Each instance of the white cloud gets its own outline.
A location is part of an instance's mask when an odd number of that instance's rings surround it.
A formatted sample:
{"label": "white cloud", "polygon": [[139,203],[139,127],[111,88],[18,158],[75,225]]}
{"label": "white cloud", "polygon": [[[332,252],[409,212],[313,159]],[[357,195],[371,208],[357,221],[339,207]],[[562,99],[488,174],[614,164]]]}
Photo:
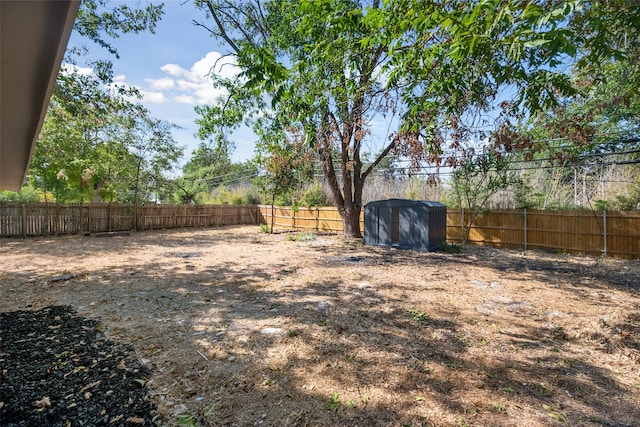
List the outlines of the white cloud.
{"label": "white cloud", "polygon": [[143,101],[155,104],[163,104],[167,102],[167,99],[164,93],[160,92],[145,91],[141,91],[141,93],[143,97]]}
{"label": "white cloud", "polygon": [[212,104],[216,102],[218,97],[227,93],[226,90],[218,89],[213,89],[213,87],[201,87],[195,91],[196,97],[197,95],[197,100],[198,104]]}
{"label": "white cloud", "polygon": [[222,58],[218,63],[215,68],[215,74],[226,78],[233,77],[240,73],[240,68],[236,64],[234,58]]}
{"label": "white cloud", "polygon": [[235,76],[239,73],[239,69],[236,65],[233,57],[223,57],[219,52],[208,52],[206,55],[187,68],[171,63],[164,65],[159,69],[168,75],[160,79],[145,79],[153,89],[164,92],[166,96],[182,104],[198,105],[214,103],[219,96],[225,93],[224,90],[214,88],[211,79],[211,74],[214,73],[227,78]]}
{"label": "white cloud", "polygon": [[189,95],[177,95],[172,98],[176,101],[176,102],[184,104],[189,104],[193,105],[198,103],[198,99],[194,97]]}
{"label": "white cloud", "polygon": [[[180,90],[185,91],[195,91],[202,87],[204,82],[197,82],[185,80],[178,80],[177,82],[177,86]],[[207,79],[206,83],[211,84],[212,83],[208,80]]]}
{"label": "white cloud", "polygon": [[166,77],[167,78],[153,79],[145,79],[145,81],[149,83],[151,87],[158,90],[162,90],[173,89],[176,85],[174,80],[170,78]]}
{"label": "white cloud", "polygon": [[180,65],[172,64],[167,64],[159,68],[163,71],[171,75],[176,76],[181,76],[184,69],[179,66]]}
{"label": "white cloud", "polygon": [[[160,69],[164,75],[145,78],[143,85],[136,85],[143,97],[142,102],[146,104],[167,104],[174,103],[191,106],[215,103],[218,97],[227,91],[214,88],[211,79],[211,74],[215,73],[226,78],[233,77],[239,73],[239,69],[236,65],[233,57],[223,57],[219,52],[209,52],[187,68],[171,63],[163,65]],[[114,77],[114,83],[127,86],[126,76],[121,75]]]}
{"label": "white cloud", "polygon": [[205,76],[214,73],[223,77],[232,77],[238,74],[239,69],[236,65],[234,57],[228,56],[223,57],[219,52],[209,52],[201,59],[194,64],[191,69],[191,72],[197,75]]}

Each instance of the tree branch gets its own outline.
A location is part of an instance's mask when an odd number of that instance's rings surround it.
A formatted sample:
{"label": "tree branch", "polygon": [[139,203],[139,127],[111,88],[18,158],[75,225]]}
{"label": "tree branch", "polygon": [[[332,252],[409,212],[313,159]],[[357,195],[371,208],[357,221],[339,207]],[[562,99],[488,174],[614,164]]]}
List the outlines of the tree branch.
{"label": "tree branch", "polygon": [[398,139],[397,134],[393,139],[391,143],[382,151],[371,165],[363,172],[362,176],[362,180],[365,180],[366,178],[371,172],[391,151],[397,145]]}
{"label": "tree branch", "polygon": [[[238,54],[241,52],[239,47],[228,34],[225,29],[218,15],[216,10],[213,5],[210,1],[206,1],[205,3],[211,15],[219,29],[219,33],[211,32],[215,35],[219,36],[227,42],[233,51],[234,50]],[[203,25],[200,25],[205,28],[207,28]]]}

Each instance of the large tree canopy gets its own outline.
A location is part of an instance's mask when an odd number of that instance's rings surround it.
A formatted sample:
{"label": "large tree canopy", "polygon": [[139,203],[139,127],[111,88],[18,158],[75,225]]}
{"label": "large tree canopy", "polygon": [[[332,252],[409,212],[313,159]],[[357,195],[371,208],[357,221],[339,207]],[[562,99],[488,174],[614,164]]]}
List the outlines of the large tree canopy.
{"label": "large tree canopy", "polygon": [[87,201],[100,202],[106,200],[137,202],[141,199],[148,200],[163,183],[167,173],[174,167],[182,152],[171,135],[171,130],[174,126],[166,122],[153,119],[145,108],[128,100],[129,92],[104,88],[102,84],[95,76],[66,71],[59,76],[36,148],[28,174],[31,184],[43,190],[44,194],[51,193],[57,201]]}
{"label": "large tree canopy", "polygon": [[[362,1],[350,0],[303,1],[272,0],[266,1],[196,0],[210,20],[197,23],[228,47],[242,73],[235,79],[214,79],[215,84],[227,88],[229,95],[216,106],[200,110],[208,127],[222,132],[253,116],[257,134],[270,143],[259,145],[268,150],[292,149],[302,135],[308,149],[317,155],[335,203],[342,216],[345,235],[360,236],[359,221],[365,180],[384,157],[391,153],[440,163],[443,152],[462,146],[481,115],[495,110],[497,101],[502,101],[506,117],[516,112],[534,113],[557,105],[559,100],[577,93],[567,71],[573,67],[596,78],[603,62],[623,58],[626,52],[619,37],[638,29],[638,4],[624,1],[585,1],[413,0]],[[363,152],[371,142],[375,120],[385,116],[391,127],[383,138],[379,156],[365,166],[362,160]],[[284,134],[277,145],[268,135]],[[456,156],[447,160],[455,167]]]}

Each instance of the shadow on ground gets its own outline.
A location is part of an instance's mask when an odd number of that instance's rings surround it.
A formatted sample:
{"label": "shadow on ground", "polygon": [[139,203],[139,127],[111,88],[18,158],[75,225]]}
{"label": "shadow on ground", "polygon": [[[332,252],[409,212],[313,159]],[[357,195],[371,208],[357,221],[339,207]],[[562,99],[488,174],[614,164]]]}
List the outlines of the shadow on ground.
{"label": "shadow on ground", "polygon": [[[359,282],[348,274],[400,265],[416,270],[426,267],[454,272],[481,267],[504,277],[562,287],[564,292],[602,304],[616,304],[602,296],[612,291],[638,299],[638,268],[631,273],[602,261],[584,259],[580,265],[558,257],[529,259],[516,252],[481,248],[459,254],[425,253],[365,247],[352,243],[306,247],[304,260],[246,263],[232,260],[197,269],[189,262],[202,257],[197,245],[232,245],[236,244],[271,245],[271,241],[244,236],[187,237],[164,232],[159,239],[128,239],[112,252],[104,251],[97,239],[74,240],[83,252],[103,251],[105,258],[120,251],[162,250],[162,255],[141,267],[127,264],[77,273],[72,279],[57,284],[36,271],[2,276],[3,293],[37,310],[43,302],[71,305],[85,316],[101,320],[106,333],[116,341],[134,345],[137,359],[150,371],[149,396],[158,406],[162,423],[188,425],[301,425],[369,426],[414,425],[513,425],[518,418],[532,425],[579,425],[632,426],[640,419],[639,383],[623,383],[593,353],[624,358],[629,351],[640,351],[640,309],[581,338],[536,317],[535,309],[513,308],[507,326],[492,328],[496,321],[476,312],[456,310],[453,303],[446,305],[451,291],[439,283],[421,290],[406,276],[395,281]],[[434,293],[434,306],[416,308],[415,292]],[[41,294],[18,295],[23,287],[40,287]],[[33,389],[22,400],[29,403],[42,393]],[[82,373],[87,384],[100,380],[89,371]],[[50,247],[44,245],[31,254],[50,253]],[[310,275],[311,266],[322,269],[320,275]],[[637,368],[640,359],[622,365]],[[45,239],[55,245],[62,241]]]}

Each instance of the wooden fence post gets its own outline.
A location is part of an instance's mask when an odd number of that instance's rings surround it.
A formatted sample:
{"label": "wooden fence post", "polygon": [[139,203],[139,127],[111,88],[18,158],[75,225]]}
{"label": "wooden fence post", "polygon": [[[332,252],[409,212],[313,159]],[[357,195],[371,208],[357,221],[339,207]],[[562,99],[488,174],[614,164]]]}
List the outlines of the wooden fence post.
{"label": "wooden fence post", "polygon": [[527,210],[528,209],[524,208],[524,249],[526,252],[527,248]]}
{"label": "wooden fence post", "polygon": [[[251,218],[252,223],[256,225],[257,225],[256,220],[257,219],[254,219],[253,213],[251,209],[248,210],[248,211]],[[257,207],[257,212],[256,218],[259,218],[259,207]]]}
{"label": "wooden fence post", "polygon": [[464,214],[464,207],[461,207],[461,228],[462,232],[461,237],[461,242],[464,242],[465,240],[465,233]]}
{"label": "wooden fence post", "polygon": [[605,258],[607,255],[607,219],[606,210],[603,210],[603,226],[604,254]]}
{"label": "wooden fence post", "polygon": [[80,212],[79,213],[79,224],[76,231],[75,229],[74,232],[75,233],[81,233],[83,228],[83,224],[84,212],[83,207],[83,203],[81,200],[79,207]]}
{"label": "wooden fence post", "polygon": [[26,208],[25,204],[22,204],[21,207],[22,224],[22,228],[23,238],[26,239],[27,237],[27,223],[26,212]]}

